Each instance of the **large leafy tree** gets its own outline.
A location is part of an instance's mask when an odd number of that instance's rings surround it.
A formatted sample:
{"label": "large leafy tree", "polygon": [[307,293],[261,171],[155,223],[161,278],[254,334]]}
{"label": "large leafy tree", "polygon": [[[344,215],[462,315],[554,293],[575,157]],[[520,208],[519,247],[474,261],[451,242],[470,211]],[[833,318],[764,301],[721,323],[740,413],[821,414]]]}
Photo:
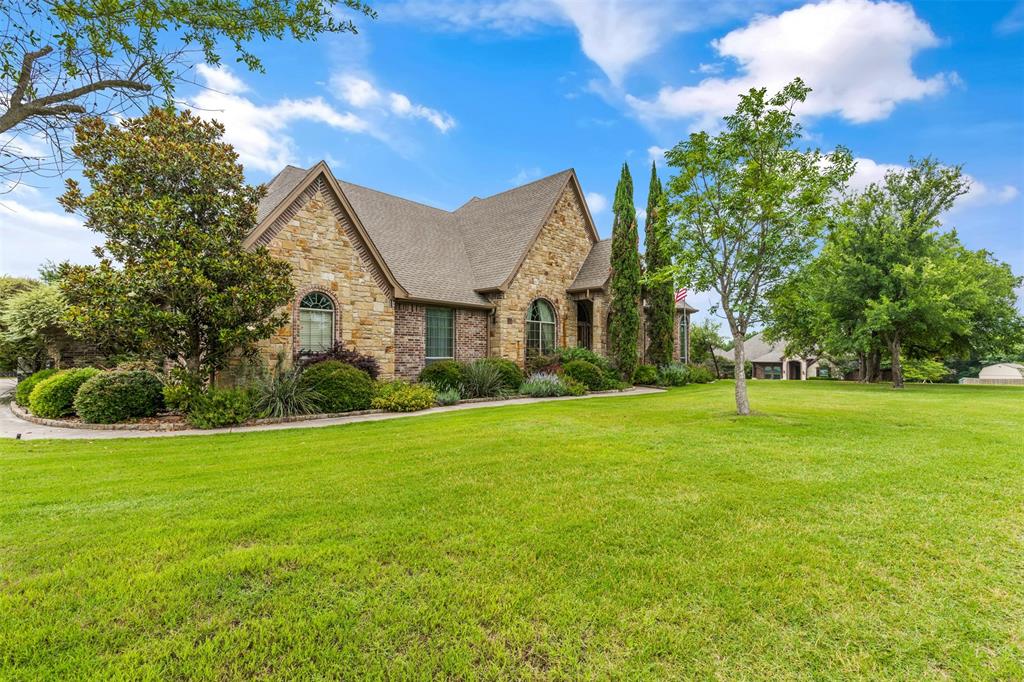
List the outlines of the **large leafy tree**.
{"label": "large leafy tree", "polygon": [[671,262],[667,241],[665,213],[662,198],[662,186],[654,163],[652,163],[645,227],[645,267],[647,275],[644,287],[644,299],[646,303],[648,337],[647,362],[657,366],[667,365],[672,361],[674,313],[674,294],[672,280],[664,275]]}
{"label": "large leafy tree", "polygon": [[0,280],[0,369],[33,371],[40,368],[45,363],[48,353],[59,357],[61,344],[67,338],[60,324],[67,303],[57,288],[31,279],[2,276]]}
{"label": "large leafy tree", "polygon": [[223,127],[217,122],[204,122],[190,113],[153,109],[146,116],[111,126],[98,119],[87,119],[78,124],[75,151],[91,190],[88,194],[72,179],[60,200],[65,209],[83,214],[86,226],[106,236],[105,244],[97,249],[99,266],[61,266],[61,286],[69,302],[67,325],[73,334],[107,347],[119,347],[146,354],[160,354],[197,377],[212,377],[235,352],[252,350],[255,342],[267,337],[287,320],[277,311],[292,295],[289,264],[274,259],[263,247],[245,249],[243,241],[256,224],[256,209],[264,189],[247,185],[233,148],[222,141]]}
{"label": "large leafy tree", "polygon": [[640,327],[641,272],[636,214],[633,196],[633,185],[628,166],[624,163],[622,168],[613,203],[614,218],[612,231],[610,293],[609,350],[611,359],[623,378],[630,381],[637,366],[637,350]]}
{"label": "large leafy tree", "polygon": [[876,378],[881,352],[890,358],[894,388],[904,386],[903,357],[921,360],[943,355],[957,357],[1004,352],[1020,334],[1021,322],[1013,289],[1021,282],[1006,265],[994,260],[989,252],[967,250],[953,231],[941,232],[941,218],[970,187],[960,168],[945,166],[933,159],[911,160],[908,168],[889,172],[884,180],[848,198],[826,238],[820,254],[800,275],[772,293],[773,313],[771,328],[775,334],[816,343],[834,357],[856,353],[861,360],[862,378]]}
{"label": "large leafy tree", "polygon": [[[309,41],[324,33],[356,32],[352,19],[340,17],[339,9],[361,18],[374,18],[374,10],[359,0],[193,0],[186,2],[165,2],[157,0],[19,0],[0,2],[0,16],[4,27],[0,34],[0,135],[0,177],[13,181],[26,172],[60,171],[69,131],[82,116],[124,113],[157,96],[170,97],[188,69],[199,59],[217,65],[227,48],[251,70],[263,70],[261,61],[247,46],[250,42],[287,37]],[[31,137],[46,138],[51,150],[32,150],[41,146]]]}
{"label": "large leafy tree", "polygon": [[766,319],[765,293],[783,282],[810,257],[832,210],[832,199],[849,178],[853,167],[849,152],[840,148],[828,154],[796,147],[802,131],[793,110],[811,90],[797,78],[770,98],[765,89],[753,89],[741,96],[735,113],[725,118],[724,130],[714,136],[706,132],[693,133],[666,154],[669,165],[680,170],[668,183],[670,223],[674,231],[676,252],[675,273],[699,290],[716,291],[734,343],[736,408],[740,415],[750,414],[746,382],[744,340],[751,325]]}

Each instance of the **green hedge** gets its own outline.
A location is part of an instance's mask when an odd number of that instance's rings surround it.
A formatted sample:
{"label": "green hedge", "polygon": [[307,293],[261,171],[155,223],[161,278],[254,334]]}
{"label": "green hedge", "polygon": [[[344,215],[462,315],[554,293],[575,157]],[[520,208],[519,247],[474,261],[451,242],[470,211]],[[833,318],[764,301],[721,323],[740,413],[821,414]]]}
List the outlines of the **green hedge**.
{"label": "green hedge", "polygon": [[29,408],[30,404],[30,396],[32,391],[38,383],[56,374],[59,370],[51,368],[38,371],[21,380],[16,386],[15,393],[15,402],[22,407]]}
{"label": "green hedge", "polygon": [[126,421],[131,419],[154,416],[163,406],[163,386],[159,377],[152,372],[144,370],[102,372],[87,380],[78,391],[74,400],[74,411],[87,423],[99,423],[108,424]]}
{"label": "green hedge", "polygon": [[61,371],[39,382],[33,389],[29,397],[29,407],[32,414],[45,418],[56,418],[75,415],[74,401],[79,388],[88,380],[101,372],[94,368],[80,368]]}
{"label": "green hedge", "polygon": [[463,365],[455,360],[442,360],[427,365],[420,373],[418,378],[420,383],[430,383],[437,391],[460,390],[463,379]]}
{"label": "green hedge", "polygon": [[254,409],[252,393],[245,389],[221,389],[213,388],[194,397],[190,402],[187,418],[191,425],[203,429],[225,427],[241,424],[252,418]]}
{"label": "green hedge", "polygon": [[586,360],[580,359],[576,359],[565,363],[562,368],[560,374],[583,385],[589,390],[602,390],[607,383],[605,374],[600,367]]}
{"label": "green hedge", "polygon": [[633,383],[641,385],[653,385],[657,383],[658,379],[658,369],[653,365],[644,364],[637,367],[633,377]]}
{"label": "green hedge", "polygon": [[436,395],[434,389],[425,384],[411,384],[399,380],[380,384],[377,388],[377,395],[372,399],[371,404],[374,409],[381,409],[391,412],[409,412],[427,409],[436,405]]}
{"label": "green hedge", "polygon": [[301,380],[318,393],[317,403],[321,412],[336,413],[369,409],[375,393],[374,382],[367,373],[340,361],[328,361],[315,364],[303,370]]}

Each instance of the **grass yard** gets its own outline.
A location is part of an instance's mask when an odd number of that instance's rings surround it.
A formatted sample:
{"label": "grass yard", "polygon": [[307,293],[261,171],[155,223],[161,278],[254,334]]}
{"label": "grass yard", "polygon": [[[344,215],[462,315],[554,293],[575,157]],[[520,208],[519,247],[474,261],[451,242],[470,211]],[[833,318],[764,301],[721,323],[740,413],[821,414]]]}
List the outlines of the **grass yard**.
{"label": "grass yard", "polygon": [[1024,679],[1024,391],[1011,387],[912,386],[904,390],[824,382],[755,382],[751,389],[755,418],[732,417],[732,383],[722,382],[654,395],[503,407],[339,427],[203,437],[0,443],[0,678],[496,677]]}

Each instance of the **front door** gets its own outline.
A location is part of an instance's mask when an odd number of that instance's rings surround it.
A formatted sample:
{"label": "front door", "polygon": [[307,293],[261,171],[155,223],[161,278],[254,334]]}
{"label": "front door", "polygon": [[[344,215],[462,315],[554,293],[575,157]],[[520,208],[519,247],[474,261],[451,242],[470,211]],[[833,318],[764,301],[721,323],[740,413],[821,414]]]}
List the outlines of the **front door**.
{"label": "front door", "polygon": [[793,380],[799,380],[802,378],[801,373],[801,363],[798,361],[788,361],[788,379]]}

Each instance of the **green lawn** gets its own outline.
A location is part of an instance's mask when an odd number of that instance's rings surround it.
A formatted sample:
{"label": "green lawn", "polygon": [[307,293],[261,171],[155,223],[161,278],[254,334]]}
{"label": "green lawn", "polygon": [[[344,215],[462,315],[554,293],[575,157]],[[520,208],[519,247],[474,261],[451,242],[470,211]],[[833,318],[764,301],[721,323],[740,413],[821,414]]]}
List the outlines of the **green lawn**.
{"label": "green lawn", "polygon": [[872,678],[1024,678],[1024,391],[1011,387],[912,386],[904,391],[828,382],[756,382],[751,388],[755,418],[732,417],[732,383],[722,382],[654,395],[503,407],[330,428],[188,438],[0,443],[0,678],[80,677],[363,677]]}

